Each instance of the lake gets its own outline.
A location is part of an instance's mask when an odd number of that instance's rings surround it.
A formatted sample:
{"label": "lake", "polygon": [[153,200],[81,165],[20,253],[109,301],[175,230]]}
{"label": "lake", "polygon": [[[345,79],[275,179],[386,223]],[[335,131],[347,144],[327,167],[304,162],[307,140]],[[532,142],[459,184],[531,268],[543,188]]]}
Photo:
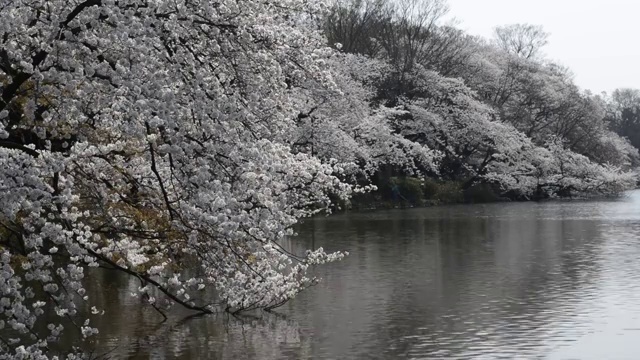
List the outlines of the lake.
{"label": "lake", "polygon": [[107,312],[96,325],[102,330],[94,345],[114,358],[153,359],[494,359],[640,359],[640,190],[615,200],[464,205],[340,214],[306,220],[299,228],[299,236],[290,240],[290,247],[299,251],[312,246],[351,252],[344,261],[315,269],[323,281],[278,310],[278,315],[260,314],[238,318],[224,314],[184,320],[185,312],[177,310],[166,323],[153,309],[139,307],[139,300],[127,295],[140,285],[136,280],[107,275],[88,287],[91,294]]}

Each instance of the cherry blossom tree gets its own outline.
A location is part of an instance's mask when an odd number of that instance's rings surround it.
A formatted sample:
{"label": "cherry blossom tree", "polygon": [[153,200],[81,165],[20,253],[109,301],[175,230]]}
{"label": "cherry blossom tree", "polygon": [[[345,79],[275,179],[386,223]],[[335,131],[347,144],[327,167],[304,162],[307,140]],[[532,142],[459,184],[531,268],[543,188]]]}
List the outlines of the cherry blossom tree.
{"label": "cherry blossom tree", "polygon": [[335,88],[328,89],[318,82],[311,80],[301,84],[292,91],[302,110],[297,118],[298,126],[293,134],[294,149],[311,154],[325,161],[334,161],[346,171],[344,175],[356,179],[361,178],[368,179],[384,165],[396,166],[408,173],[416,173],[422,170],[432,170],[438,155],[426,146],[409,140],[394,130],[394,120],[406,113],[400,109],[375,104],[375,85],[384,80],[382,74],[390,73],[391,69],[387,63],[356,55],[335,53],[326,59],[336,84]]}
{"label": "cherry blossom tree", "polygon": [[575,85],[570,71],[566,68],[539,58],[532,60],[511,53],[485,43],[480,42],[461,75],[467,85],[476,92],[478,99],[490,105],[501,120],[509,123],[530,138],[536,145],[545,147],[549,138],[562,138],[563,145],[572,151],[586,156],[597,163],[617,166],[625,170],[636,166],[637,151],[624,139],[609,131],[610,127],[616,130],[615,112],[611,110],[611,101],[582,90]]}
{"label": "cherry blossom tree", "polygon": [[558,138],[551,138],[544,147],[537,146],[525,140],[518,142],[519,146],[509,153],[497,155],[483,176],[485,180],[499,184],[504,191],[517,198],[528,199],[550,198],[564,196],[591,196],[595,194],[606,195],[618,194],[634,186],[636,177],[634,172],[619,166],[608,164],[598,164],[587,157],[567,149],[562,140]]}
{"label": "cherry blossom tree", "polygon": [[[311,250],[304,254],[291,254],[279,245],[280,240],[293,234],[291,227],[299,219],[329,208],[333,197],[346,197],[359,189],[342,181],[344,170],[341,163],[292,149],[291,133],[301,112],[306,111],[292,95],[291,85],[312,82],[333,92],[337,88],[324,61],[328,50],[313,20],[327,8],[323,3],[298,0],[256,1],[226,1],[4,0],[0,2],[0,263],[0,328],[4,328],[0,342],[3,357],[48,358],[63,329],[87,338],[99,330],[91,327],[89,311],[98,314],[83,286],[90,266],[137,277],[140,286],[135,293],[162,314],[173,303],[202,313],[276,308],[318,280],[305,274],[310,266],[340,259],[345,254]],[[204,296],[208,287],[214,287],[217,297]],[[373,111],[366,115],[378,120],[386,117]],[[42,314],[57,314],[58,320],[45,320]]]}
{"label": "cherry blossom tree", "polygon": [[[576,86],[568,69],[545,60],[539,52],[549,36],[537,26],[517,25],[496,28],[496,41],[490,42],[466,36],[460,31],[438,23],[448,7],[442,1],[409,1],[385,5],[384,1],[340,1],[325,22],[327,36],[351,44],[365,37],[369,52],[349,45],[345,50],[372,56],[390,65],[389,71],[379,71],[387,75],[378,84],[377,99],[389,106],[404,105],[405,115],[397,113],[393,128],[408,140],[438,151],[442,158],[436,163],[437,171],[431,174],[455,181],[462,181],[466,188],[478,182],[489,182],[495,184],[510,197],[522,198],[543,197],[574,193],[619,192],[620,188],[632,186],[626,172],[637,164],[637,151],[624,139],[609,131],[605,113],[606,105],[600,97],[581,90]],[[555,176],[562,172],[560,159],[573,159],[575,175],[590,167],[592,174],[604,175],[606,171],[625,178],[620,187],[609,182],[602,186],[594,186],[588,178],[581,184],[578,175],[569,186],[564,176]],[[530,175],[546,166],[543,177]]]}
{"label": "cherry blossom tree", "polygon": [[[439,171],[441,175],[453,180],[465,180],[464,188],[477,183],[495,184],[504,194],[514,198],[527,199],[574,195],[599,194],[616,194],[635,186],[635,174],[628,168],[637,153],[623,140],[613,133],[604,139],[609,157],[613,152],[617,158],[623,153],[620,163],[611,161],[601,164],[573,151],[568,147],[569,141],[561,137],[552,136],[541,146],[510,124],[499,120],[495,111],[476,99],[473,92],[460,81],[443,77],[434,72],[425,71],[414,74],[414,83],[419,84],[412,95],[414,99],[407,103],[407,110],[411,115],[403,124],[403,134],[410,139],[425,144],[443,153]],[[601,148],[599,154],[606,154]]]}

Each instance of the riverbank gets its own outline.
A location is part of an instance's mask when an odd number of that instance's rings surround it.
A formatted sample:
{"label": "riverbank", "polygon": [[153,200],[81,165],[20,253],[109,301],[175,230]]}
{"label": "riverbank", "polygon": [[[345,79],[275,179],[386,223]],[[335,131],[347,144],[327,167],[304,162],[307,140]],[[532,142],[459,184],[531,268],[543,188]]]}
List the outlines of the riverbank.
{"label": "riverbank", "polygon": [[446,181],[426,178],[426,180],[410,177],[392,177],[387,181],[377,185],[378,189],[372,192],[354,195],[348,202],[341,203],[341,209],[348,210],[363,210],[422,207],[455,204],[466,204],[500,202],[518,200],[500,196],[496,189],[486,184],[478,184],[465,188],[464,181]]}
{"label": "riverbank", "polygon": [[523,198],[513,194],[501,192],[499,188],[483,183],[465,187],[465,181],[438,180],[430,178],[422,179],[411,177],[392,177],[377,185],[377,190],[367,193],[354,195],[349,201],[340,203],[340,211],[356,211],[379,210],[401,208],[414,208],[458,204],[476,204],[521,201],[539,201],[559,199],[588,199],[601,198],[605,199],[620,196],[620,194],[580,194],[566,191],[553,197],[541,195],[530,198]]}

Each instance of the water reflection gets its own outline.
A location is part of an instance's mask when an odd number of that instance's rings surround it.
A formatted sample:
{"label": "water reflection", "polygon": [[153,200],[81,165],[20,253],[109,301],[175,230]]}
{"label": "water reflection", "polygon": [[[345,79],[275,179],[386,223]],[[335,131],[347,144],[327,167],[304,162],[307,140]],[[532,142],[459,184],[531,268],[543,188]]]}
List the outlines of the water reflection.
{"label": "water reflection", "polygon": [[352,254],[343,262],[316,270],[325,281],[280,310],[282,315],[240,320],[223,315],[180,321],[185,314],[177,314],[165,325],[153,310],[140,308],[124,289],[139,285],[130,279],[104,277],[92,286],[93,298],[101,298],[109,314],[100,320],[102,332],[95,346],[100,349],[114,349],[114,357],[206,359],[372,359],[402,358],[431,359],[506,358],[599,359],[605,358],[634,359],[640,352],[640,342],[634,340],[640,333],[640,205],[640,192],[631,192],[628,198],[616,201],[525,203],[458,206],[339,215],[308,220],[299,227],[299,237],[290,240],[289,247],[300,250],[315,244],[329,250],[347,250]]}

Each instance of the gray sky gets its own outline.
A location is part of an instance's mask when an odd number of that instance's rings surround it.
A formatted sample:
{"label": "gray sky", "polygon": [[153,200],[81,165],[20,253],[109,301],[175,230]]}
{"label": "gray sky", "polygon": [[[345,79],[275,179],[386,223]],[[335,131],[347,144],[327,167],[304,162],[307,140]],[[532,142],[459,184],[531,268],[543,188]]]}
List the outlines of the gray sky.
{"label": "gray sky", "polygon": [[570,68],[575,76],[576,83],[583,88],[597,93],[623,87],[640,88],[640,1],[635,0],[455,0],[449,0],[450,15],[458,20],[458,27],[472,34],[490,37],[495,26],[517,23],[526,23],[543,26],[545,30],[550,33],[549,43],[544,50],[546,57]]}

